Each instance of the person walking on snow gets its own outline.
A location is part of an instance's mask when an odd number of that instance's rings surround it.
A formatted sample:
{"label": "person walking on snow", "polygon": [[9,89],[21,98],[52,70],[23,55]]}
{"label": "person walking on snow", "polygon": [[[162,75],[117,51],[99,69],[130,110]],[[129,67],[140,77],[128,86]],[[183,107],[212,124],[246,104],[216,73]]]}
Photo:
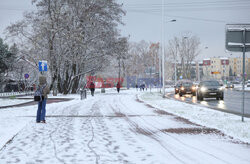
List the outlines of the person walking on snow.
{"label": "person walking on snow", "polygon": [[49,92],[50,92],[49,88],[47,84],[47,81],[45,76],[40,76],[39,79],[39,83],[38,87],[41,89],[42,93],[42,100],[38,102],[38,107],[36,121],[38,123],[46,123],[45,117],[46,115],[46,103],[48,96]]}
{"label": "person walking on snow", "polygon": [[95,83],[94,85],[93,80],[90,84],[91,95],[94,96],[95,87]]}
{"label": "person walking on snow", "polygon": [[121,85],[120,87],[120,82],[118,82],[116,87],[117,89],[118,94],[120,90]]}

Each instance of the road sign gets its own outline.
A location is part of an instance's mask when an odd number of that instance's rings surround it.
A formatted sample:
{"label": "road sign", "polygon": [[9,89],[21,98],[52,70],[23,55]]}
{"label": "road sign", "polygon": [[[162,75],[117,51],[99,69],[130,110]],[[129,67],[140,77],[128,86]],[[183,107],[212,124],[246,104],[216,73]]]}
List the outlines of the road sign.
{"label": "road sign", "polygon": [[[226,49],[229,51],[239,52],[243,52],[243,74],[245,74],[245,53],[249,51],[250,51],[250,24],[230,24],[226,25]],[[243,92],[242,99],[243,99],[242,104],[242,122],[244,121],[245,95],[245,76],[243,76],[243,80],[242,87]]]}
{"label": "road sign", "polygon": [[250,51],[250,24],[229,24],[227,25],[226,26],[226,48],[228,51],[239,52],[243,52],[243,49],[245,45],[245,52],[246,52]]}
{"label": "road sign", "polygon": [[29,74],[25,73],[27,74],[24,74],[25,79],[28,79],[29,78]]}
{"label": "road sign", "polygon": [[39,70],[40,72],[47,71],[47,61],[39,61],[38,66],[39,64]]}

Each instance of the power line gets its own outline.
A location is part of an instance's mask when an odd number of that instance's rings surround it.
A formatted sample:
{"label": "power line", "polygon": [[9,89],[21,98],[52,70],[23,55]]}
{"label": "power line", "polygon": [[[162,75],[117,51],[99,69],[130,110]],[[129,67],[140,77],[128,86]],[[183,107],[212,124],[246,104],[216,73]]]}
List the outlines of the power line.
{"label": "power line", "polygon": [[[202,2],[198,2],[170,3],[165,4],[164,7],[167,11],[175,11],[184,10],[182,11],[193,10],[197,11],[200,10],[218,10],[222,9],[225,10],[246,9],[250,9],[250,1],[248,0],[240,0],[234,1],[236,0],[232,0],[228,1],[218,1]],[[129,10],[133,9],[140,10],[160,11],[162,7],[162,5],[160,4],[127,4],[129,5],[124,5],[125,9]]]}
{"label": "power line", "polygon": [[[174,5],[179,6],[198,5],[218,5],[222,4],[226,5],[231,3],[232,4],[236,3],[237,4],[241,4],[250,3],[250,1],[248,0],[229,0],[227,1],[212,1],[208,2],[210,1],[204,2],[205,1],[196,2],[198,1],[194,2],[190,2],[174,3],[165,3],[164,7],[165,6],[176,6]],[[162,4],[159,4],[154,3],[150,4],[130,4],[126,5],[129,7],[130,6],[134,7],[147,6],[162,6]]]}
{"label": "power line", "polygon": [[[200,18],[194,17],[183,16],[175,15],[170,15],[169,14],[165,15],[165,16],[173,18],[179,18],[184,19],[197,21],[210,22],[216,23],[220,23],[224,24],[230,22],[228,21],[215,19],[213,19]],[[151,14],[152,16],[152,13],[146,12],[138,12],[140,13]],[[155,13],[154,15],[159,15]],[[234,22],[230,21],[232,23]]]}
{"label": "power line", "polygon": [[[184,8],[174,8],[166,7],[165,10],[169,11],[167,12],[180,11],[211,11],[226,10],[230,11],[231,10],[235,11],[236,10],[245,10],[245,9],[249,10],[250,8],[250,3],[249,5],[235,6],[237,5],[233,6],[229,6],[225,7],[221,6],[213,7],[200,7],[186,8],[182,7]],[[128,8],[125,10],[130,11],[144,11],[157,12],[161,12],[161,9],[159,8],[137,8],[139,9],[135,8]]]}

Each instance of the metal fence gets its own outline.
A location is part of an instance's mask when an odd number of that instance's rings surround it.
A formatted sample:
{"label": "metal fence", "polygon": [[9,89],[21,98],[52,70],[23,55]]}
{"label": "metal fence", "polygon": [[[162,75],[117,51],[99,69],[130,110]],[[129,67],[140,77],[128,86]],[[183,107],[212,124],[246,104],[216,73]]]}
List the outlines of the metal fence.
{"label": "metal fence", "polygon": [[15,96],[33,96],[34,94],[34,92],[32,91],[28,91],[24,92],[6,92],[0,93],[0,98],[5,98]]}

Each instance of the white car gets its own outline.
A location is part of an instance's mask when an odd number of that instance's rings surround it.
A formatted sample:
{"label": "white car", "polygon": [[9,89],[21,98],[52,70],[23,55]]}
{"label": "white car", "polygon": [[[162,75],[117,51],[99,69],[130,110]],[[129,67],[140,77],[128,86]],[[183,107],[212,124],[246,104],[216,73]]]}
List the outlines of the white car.
{"label": "white car", "polygon": [[247,83],[247,87],[250,87],[250,80],[248,80]]}

